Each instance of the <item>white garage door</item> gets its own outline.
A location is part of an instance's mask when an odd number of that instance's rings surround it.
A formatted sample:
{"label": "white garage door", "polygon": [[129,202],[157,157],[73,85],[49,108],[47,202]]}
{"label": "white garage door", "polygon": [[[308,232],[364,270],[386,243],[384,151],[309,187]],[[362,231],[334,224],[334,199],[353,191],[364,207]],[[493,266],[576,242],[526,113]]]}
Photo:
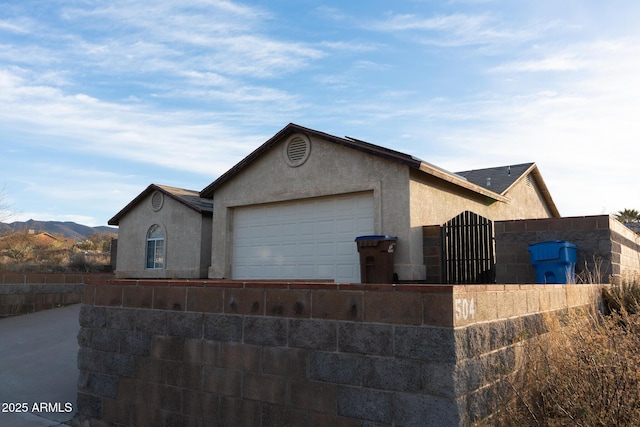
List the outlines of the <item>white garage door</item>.
{"label": "white garage door", "polygon": [[371,193],[355,194],[282,203],[269,204],[235,209],[234,215],[232,257],[232,275],[234,279],[333,279],[339,282],[360,283],[359,258],[354,238],[361,235],[373,234],[374,220],[373,197]]}

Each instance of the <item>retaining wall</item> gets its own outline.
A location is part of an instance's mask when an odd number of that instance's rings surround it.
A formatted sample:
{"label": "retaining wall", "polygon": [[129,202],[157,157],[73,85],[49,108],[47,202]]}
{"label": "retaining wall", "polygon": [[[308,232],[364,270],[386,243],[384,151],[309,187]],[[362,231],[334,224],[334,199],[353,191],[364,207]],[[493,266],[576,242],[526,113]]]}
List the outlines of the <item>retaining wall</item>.
{"label": "retaining wall", "polygon": [[89,277],[109,278],[113,275],[103,275],[72,273],[28,273],[0,272],[0,318],[30,313],[38,311],[81,302],[85,280]]}
{"label": "retaining wall", "polygon": [[[512,283],[523,284],[535,282],[535,271],[531,263],[527,245],[538,242],[561,240],[576,244],[578,257],[576,268],[579,282],[604,283],[618,283],[626,278],[636,276],[640,273],[640,236],[609,215],[594,216],[500,221],[494,221],[496,265],[496,282],[501,283]],[[424,255],[428,283],[442,283],[440,225],[423,227]]]}
{"label": "retaining wall", "polygon": [[618,283],[626,277],[637,275],[640,270],[640,236],[613,218],[608,215],[595,216],[509,221],[499,221],[495,223],[496,261],[496,270],[497,280],[504,283],[526,283],[535,281],[535,272],[531,264],[527,244],[538,242],[560,240],[571,242],[577,246],[577,258],[576,271],[579,281],[601,283]]}
{"label": "retaining wall", "polygon": [[485,285],[463,286],[402,285],[348,285],[329,283],[301,283],[204,281],[95,281],[86,285],[80,318],[78,411],[74,425],[113,426],[199,426],[203,425],[224,426],[418,426],[466,425],[490,415],[497,404],[494,394],[500,374],[517,368],[518,358],[515,343],[522,337],[546,332],[544,316],[591,303],[597,298],[596,286],[556,285]]}

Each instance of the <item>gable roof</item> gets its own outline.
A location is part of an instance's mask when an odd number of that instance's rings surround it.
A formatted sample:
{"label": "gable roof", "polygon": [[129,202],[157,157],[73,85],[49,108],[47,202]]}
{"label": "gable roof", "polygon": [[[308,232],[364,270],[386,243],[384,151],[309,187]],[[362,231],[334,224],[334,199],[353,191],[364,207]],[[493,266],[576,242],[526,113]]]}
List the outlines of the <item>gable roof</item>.
{"label": "gable roof", "polygon": [[489,189],[471,182],[459,175],[452,173],[407,154],[349,137],[342,138],[290,123],[272,137],[200,192],[200,197],[207,198],[213,198],[215,190],[232,178],[277,143],[296,133],[300,133],[310,137],[311,136],[377,156],[406,165],[411,168],[415,169],[489,198],[498,201],[509,202],[508,198]]}
{"label": "gable roof", "polygon": [[524,164],[504,166],[458,172],[455,173],[464,177],[469,181],[481,186],[489,187],[494,191],[503,194],[532,167],[535,163],[524,163]]}
{"label": "gable roof", "polygon": [[529,176],[534,179],[542,196],[554,217],[560,217],[559,212],[536,164],[532,162],[520,164],[457,172],[456,174],[464,177],[469,181],[479,186],[484,186],[493,190],[504,196],[513,187],[519,182]]}
{"label": "gable roof", "polygon": [[121,218],[135,206],[144,198],[155,191],[160,192],[193,210],[199,213],[207,215],[211,215],[213,211],[213,200],[200,197],[199,192],[191,190],[156,184],[151,184],[125,207],[112,218],[108,222],[109,225],[118,225]]}

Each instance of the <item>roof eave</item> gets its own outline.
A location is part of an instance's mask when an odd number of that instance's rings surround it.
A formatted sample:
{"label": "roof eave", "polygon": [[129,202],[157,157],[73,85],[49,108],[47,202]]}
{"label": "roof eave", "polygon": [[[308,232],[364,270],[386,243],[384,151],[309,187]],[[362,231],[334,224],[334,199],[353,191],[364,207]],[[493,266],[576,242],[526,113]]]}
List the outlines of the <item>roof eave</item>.
{"label": "roof eave", "polygon": [[238,173],[254,160],[269,149],[279,141],[295,133],[300,133],[310,137],[312,136],[344,146],[402,163],[414,168],[419,168],[421,161],[409,155],[350,137],[342,138],[298,125],[290,122],[289,124],[231,168],[206,187],[200,193],[200,197],[207,198],[212,198],[215,190]]}
{"label": "roof eave", "polygon": [[151,184],[135,198],[113,217],[106,224],[117,226],[121,218],[135,206],[145,197],[153,191],[158,191],[176,201],[201,214],[207,214],[208,212],[195,205],[191,204],[184,199],[168,191],[160,185],[155,184]]}
{"label": "roof eave", "polygon": [[559,211],[543,178],[541,173],[538,168],[536,163],[532,163],[532,164],[525,172],[521,174],[519,178],[512,183],[502,194],[506,194],[506,193],[529,175],[533,176],[535,180],[539,190],[544,200],[548,207],[550,212],[553,217],[557,218],[561,217]]}
{"label": "roof eave", "polygon": [[534,167],[531,173],[536,181],[539,190],[546,202],[553,217],[557,218],[561,217],[560,213],[555,203],[547,186],[546,185],[538,168],[534,164]]}
{"label": "roof eave", "polygon": [[508,203],[511,199],[501,194],[496,193],[478,185],[472,183],[451,173],[447,173],[431,165],[421,162],[419,170],[440,179],[458,186],[469,190],[489,198],[493,200]]}

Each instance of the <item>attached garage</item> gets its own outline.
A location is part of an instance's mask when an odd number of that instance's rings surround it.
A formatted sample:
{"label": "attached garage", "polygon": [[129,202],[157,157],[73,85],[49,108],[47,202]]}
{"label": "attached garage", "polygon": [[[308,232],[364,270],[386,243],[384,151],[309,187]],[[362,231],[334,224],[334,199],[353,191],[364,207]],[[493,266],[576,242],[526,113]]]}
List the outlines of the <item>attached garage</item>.
{"label": "attached garage", "polygon": [[374,205],[372,192],[359,193],[234,208],[233,220],[232,265],[232,278],[239,279],[331,279],[341,282],[360,283],[358,251],[354,242],[355,237],[374,233]]}

